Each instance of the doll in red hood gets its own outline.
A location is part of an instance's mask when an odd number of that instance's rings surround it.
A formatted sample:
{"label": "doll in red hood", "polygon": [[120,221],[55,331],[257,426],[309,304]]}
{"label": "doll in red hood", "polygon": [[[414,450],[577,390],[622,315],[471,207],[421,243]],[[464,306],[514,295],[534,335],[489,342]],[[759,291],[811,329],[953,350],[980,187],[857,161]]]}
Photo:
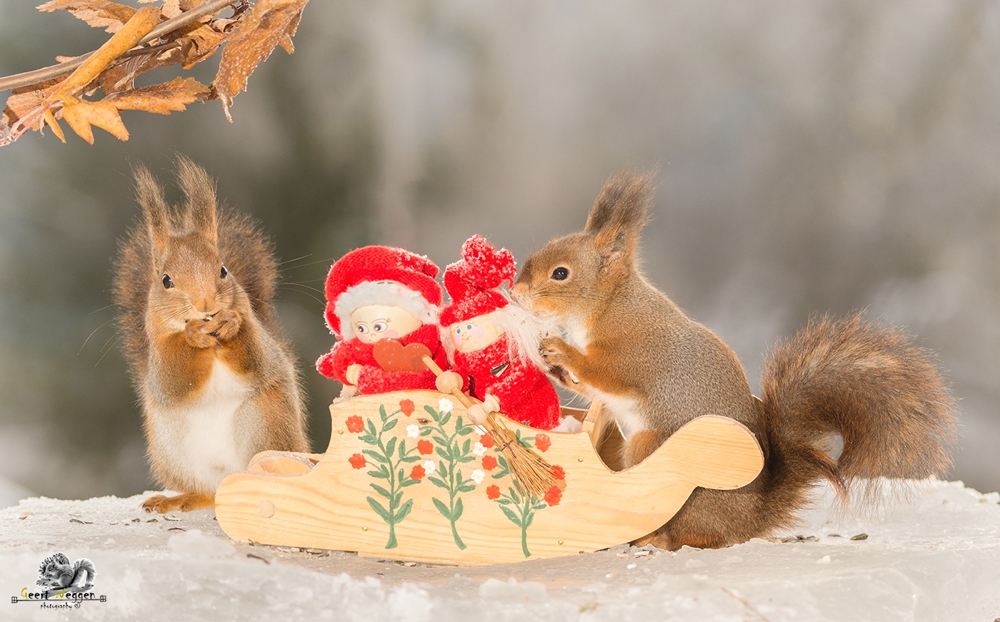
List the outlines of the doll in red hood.
{"label": "doll in red hood", "polygon": [[534,318],[518,307],[509,304],[508,298],[498,288],[506,282],[512,284],[517,269],[512,255],[507,249],[496,250],[481,236],[476,235],[466,241],[462,248],[462,260],[447,266],[443,282],[452,302],[441,312],[440,324],[454,345],[454,369],[438,377],[437,389],[448,393],[453,386],[460,387],[484,403],[469,408],[469,417],[479,424],[492,412],[500,412],[512,419],[535,428],[550,430],[560,423],[560,407],[557,394],[551,382],[532,358],[538,351],[539,328]]}
{"label": "doll in red hood", "polygon": [[387,371],[376,361],[373,345],[384,339],[395,339],[405,346],[414,343],[422,343],[430,350],[432,358],[443,368],[447,368],[447,355],[441,344],[438,323],[442,293],[435,279],[440,269],[428,259],[401,249],[381,246],[369,246],[349,252],[332,266],[325,284],[326,305],[325,318],[332,333],[339,338],[330,351],[318,359],[317,368],[320,373],[345,385],[340,397],[404,390],[435,388],[435,375],[430,371]]}

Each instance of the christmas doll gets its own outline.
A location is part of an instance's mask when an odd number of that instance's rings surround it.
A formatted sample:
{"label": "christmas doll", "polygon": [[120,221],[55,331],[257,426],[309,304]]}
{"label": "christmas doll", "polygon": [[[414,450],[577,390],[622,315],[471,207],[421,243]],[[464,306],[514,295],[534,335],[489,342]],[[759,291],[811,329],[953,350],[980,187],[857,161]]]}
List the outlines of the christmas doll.
{"label": "christmas doll", "polygon": [[320,373],[345,384],[340,397],[404,390],[435,388],[435,376],[430,370],[412,371],[387,370],[378,361],[378,343],[383,340],[395,340],[404,347],[414,344],[424,344],[437,364],[447,368],[447,355],[441,343],[438,320],[443,293],[435,278],[440,270],[428,258],[400,249],[381,246],[369,246],[349,252],[332,266],[325,284],[326,305],[325,318],[332,333],[339,339],[328,353],[318,359],[317,368]]}
{"label": "christmas doll", "polygon": [[452,371],[438,377],[437,389],[446,393],[458,386],[483,402],[469,409],[469,417],[481,424],[491,412],[500,412],[514,420],[535,428],[550,430],[560,423],[560,408],[557,394],[550,381],[540,368],[541,362],[533,362],[530,357],[537,356],[540,331],[537,321],[520,308],[510,304],[506,295],[498,289],[504,282],[513,283],[517,265],[507,249],[496,250],[481,236],[476,235],[466,241],[462,248],[462,260],[447,266],[443,282],[452,302],[442,311],[440,323],[454,346]]}

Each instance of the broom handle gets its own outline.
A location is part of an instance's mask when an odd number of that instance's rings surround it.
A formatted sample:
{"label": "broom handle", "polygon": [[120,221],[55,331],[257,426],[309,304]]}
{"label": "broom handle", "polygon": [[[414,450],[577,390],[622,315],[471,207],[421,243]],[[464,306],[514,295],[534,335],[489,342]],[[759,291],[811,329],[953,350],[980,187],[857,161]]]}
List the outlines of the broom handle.
{"label": "broom handle", "polygon": [[[469,408],[475,403],[472,398],[463,393],[459,387],[451,391],[451,394],[459,400],[465,408]],[[423,355],[422,360],[429,370],[433,372],[436,377],[442,375],[443,371],[429,355]]]}

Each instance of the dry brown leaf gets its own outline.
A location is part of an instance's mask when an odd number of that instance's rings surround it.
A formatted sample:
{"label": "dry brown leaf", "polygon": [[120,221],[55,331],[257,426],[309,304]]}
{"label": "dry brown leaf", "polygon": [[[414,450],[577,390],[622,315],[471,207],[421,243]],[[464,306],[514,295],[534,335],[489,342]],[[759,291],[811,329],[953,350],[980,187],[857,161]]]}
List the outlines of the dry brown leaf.
{"label": "dry brown leaf", "polygon": [[6,102],[6,106],[3,112],[3,120],[8,125],[12,125],[30,112],[43,104],[50,88],[62,82],[57,78],[33,85],[13,90]]}
{"label": "dry brown leaf", "polygon": [[138,11],[133,7],[104,0],[53,0],[37,7],[40,12],[53,12],[57,10],[65,10],[93,27],[104,28],[107,33],[116,33]]}
{"label": "dry brown leaf", "polygon": [[134,79],[139,75],[155,69],[172,65],[180,62],[178,57],[181,53],[180,48],[173,48],[156,55],[147,55],[134,57],[121,64],[110,68],[101,73],[99,82],[102,90],[107,95],[132,89]]}
{"label": "dry brown leaf", "polygon": [[[160,114],[185,110],[187,105],[222,96],[227,118],[233,97],[246,88],[249,75],[280,45],[291,54],[294,50],[291,42],[307,0],[260,0],[255,3],[236,1],[209,15],[183,21],[162,37],[164,44],[153,50],[140,50],[127,59],[121,58],[163,20],[202,5],[205,0],[135,0],[141,5],[153,5],[138,9],[107,0],[52,0],[37,7],[46,13],[64,9],[92,26],[103,27],[114,35],[67,76],[16,90],[10,95],[0,118],[0,145],[10,144],[28,130],[43,131],[47,125],[62,142],[66,140],[58,119],[62,117],[79,136],[93,144],[93,125],[102,128],[122,140],[128,140],[129,134],[119,114],[121,110],[139,110]],[[191,79],[176,78],[167,83],[136,89],[134,83],[136,76],[159,67],[180,64],[186,69],[214,54],[228,40],[216,79],[219,91]],[[99,89],[103,90],[104,100],[88,101]],[[216,17],[227,10],[233,11],[228,18]]]}
{"label": "dry brown leaf", "polygon": [[210,25],[202,25],[187,33],[180,41],[184,44],[183,48],[185,55],[182,66],[186,70],[212,55],[226,39],[226,35],[215,30]]}
{"label": "dry brown leaf", "polygon": [[260,0],[244,18],[242,22],[230,36],[228,44],[224,50],[214,85],[222,101],[227,118],[232,122],[229,110],[234,96],[246,88],[247,80],[258,64],[266,59],[277,45],[282,44],[296,28],[307,0]]}
{"label": "dry brown leaf", "polygon": [[106,101],[90,102],[79,100],[69,100],[64,102],[62,113],[64,119],[77,134],[92,145],[94,140],[91,124],[107,131],[122,141],[128,140],[129,134],[122,121],[114,103]]}
{"label": "dry brown leaf", "polygon": [[81,65],[68,76],[60,90],[60,94],[70,93],[86,86],[91,82],[113,61],[119,56],[130,49],[136,44],[160,22],[160,14],[158,9],[154,7],[146,7],[136,12],[134,16],[115,34]]}
{"label": "dry brown leaf", "polygon": [[295,34],[301,18],[301,10],[289,26],[286,36],[283,38],[279,44],[288,54],[294,54],[294,46],[292,40],[292,38]]}
{"label": "dry brown leaf", "polygon": [[120,110],[140,110],[160,114],[169,114],[173,111],[184,111],[187,104],[204,101],[209,97],[210,89],[192,78],[177,78],[167,83],[132,90],[126,93],[118,94],[106,100]]}
{"label": "dry brown leaf", "polygon": [[180,6],[180,0],[164,0],[161,10],[161,14],[168,19],[176,16],[183,12]]}
{"label": "dry brown leaf", "polygon": [[50,109],[46,109],[42,117],[45,124],[49,125],[53,130],[54,134],[65,144],[65,137],[61,127],[58,123]]}

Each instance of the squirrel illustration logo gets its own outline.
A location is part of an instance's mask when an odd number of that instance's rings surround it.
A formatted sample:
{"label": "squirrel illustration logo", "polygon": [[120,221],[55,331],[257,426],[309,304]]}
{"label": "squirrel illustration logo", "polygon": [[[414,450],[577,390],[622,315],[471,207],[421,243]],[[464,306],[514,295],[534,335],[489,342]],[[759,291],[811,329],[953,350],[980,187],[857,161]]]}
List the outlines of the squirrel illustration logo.
{"label": "squirrel illustration logo", "polygon": [[96,572],[94,564],[88,559],[82,558],[72,563],[67,556],[61,553],[57,553],[43,560],[39,569],[39,577],[36,584],[45,588],[70,592],[86,592],[93,589]]}

